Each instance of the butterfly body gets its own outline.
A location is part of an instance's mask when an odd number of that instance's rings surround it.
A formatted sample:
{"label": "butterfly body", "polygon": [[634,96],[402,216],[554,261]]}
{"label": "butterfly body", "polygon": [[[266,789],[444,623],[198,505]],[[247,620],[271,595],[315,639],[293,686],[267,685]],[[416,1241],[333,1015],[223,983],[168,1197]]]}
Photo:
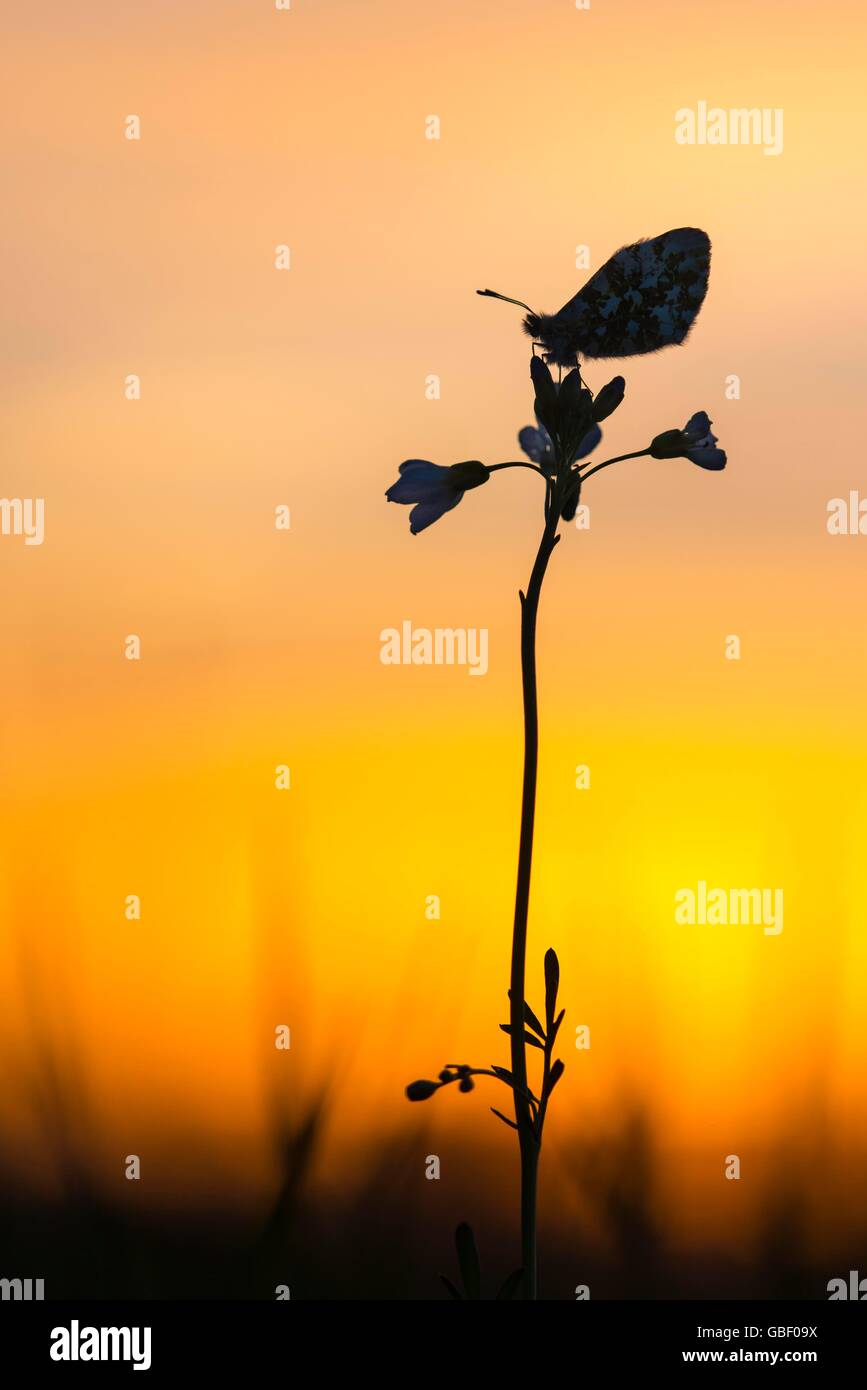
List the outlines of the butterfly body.
{"label": "butterfly body", "polygon": [[524,319],[524,329],[542,348],[546,361],[562,367],[575,367],[579,356],[589,359],[624,357],[653,352],[685,341],[706,295],[710,264],[710,241],[706,233],[696,228],[680,228],[626,246],[614,254],[558,313],[547,315],[528,312]]}

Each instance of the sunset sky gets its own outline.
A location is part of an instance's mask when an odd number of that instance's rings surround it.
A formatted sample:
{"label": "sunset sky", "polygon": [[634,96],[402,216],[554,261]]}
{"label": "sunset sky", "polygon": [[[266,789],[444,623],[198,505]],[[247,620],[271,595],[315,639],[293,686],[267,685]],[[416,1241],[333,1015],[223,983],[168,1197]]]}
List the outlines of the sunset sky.
{"label": "sunset sky", "polygon": [[[75,1109],[82,1147],[101,1182],[119,1182],[124,1154],[142,1154],[148,1200],[197,1200],[206,1164],[211,1187],[260,1192],[271,1175],[266,1137],[275,1093],[294,1105],[331,1077],[332,1111],[319,1179],[335,1184],[386,1135],[418,1121],[401,1089],[450,1060],[502,1063],[520,789],[519,587],[525,586],[542,522],[536,478],[504,472],[419,538],[383,495],[404,458],[511,460],[533,407],[519,310],[474,295],[486,285],[553,312],[581,286],[575,247],[589,246],[591,272],[622,244],[685,224],[705,228],[714,243],[709,294],[688,344],[647,358],[586,367],[594,391],[621,370],[628,388],[597,457],[633,450],[706,409],[729,459],[725,473],[704,473],[684,460],[625,462],[587,483],[590,530],[566,527],[544,589],[538,637],[542,740],[527,993],[539,999],[545,947],[560,954],[566,1071],[549,1119],[552,1174],[573,1135],[608,1131],[632,1102],[647,1109],[664,1162],[664,1217],[687,1238],[748,1239],[722,1172],[726,1154],[743,1158],[738,1210],[749,1214],[782,1166],[813,1175],[820,1224],[836,1222],[828,1173],[862,1210],[867,1108],[865,537],[828,535],[827,502],[867,486],[862,456],[865,182],[852,157],[864,147],[862,4],[594,0],[586,12],[567,0],[297,0],[283,13],[266,0],[7,6],[4,183],[3,496],[45,498],[45,544],[2,535],[1,1036],[7,1061],[0,1107],[23,1173],[50,1184],[53,1168],[31,1101],[32,1076],[47,1048],[87,1095]],[[488,628],[490,671],[382,665],[379,632],[407,620],[421,627]],[[697,884],[784,889],[785,930],[676,925],[674,893]],[[698,105],[783,109],[784,149],[677,145],[674,112]],[[421,1155],[456,1136],[485,1154],[512,1153],[480,1092],[434,1098]],[[291,1051],[274,1052],[278,1023],[292,1027]],[[590,1052],[574,1050],[576,1025],[590,1026]],[[124,919],[127,895],[141,896],[141,921]],[[141,637],[141,661],[124,658],[127,635]],[[291,767],[291,790],[274,789],[277,765]],[[591,767],[590,790],[575,790],[576,765]],[[291,530],[274,528],[277,505],[291,508]],[[728,635],[740,636],[741,660],[724,659]],[[124,398],[128,375],[141,377],[141,400]],[[424,917],[429,894],[441,896],[441,920]],[[291,247],[291,269],[274,269],[279,244]],[[124,138],[128,115],[140,116],[141,140]]]}

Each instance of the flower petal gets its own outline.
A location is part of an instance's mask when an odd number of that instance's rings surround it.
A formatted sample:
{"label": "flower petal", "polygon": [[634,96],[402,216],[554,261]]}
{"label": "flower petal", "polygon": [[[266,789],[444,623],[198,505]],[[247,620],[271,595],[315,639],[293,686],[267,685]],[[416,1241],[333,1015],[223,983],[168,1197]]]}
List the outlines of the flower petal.
{"label": "flower petal", "polygon": [[544,429],[528,426],[519,430],[518,439],[520,447],[530,460],[535,463],[540,463],[548,457],[551,449],[551,440],[547,433]]}
{"label": "flower petal", "polygon": [[594,424],[582,439],[574,456],[576,461],[587,456],[597,447],[601,440],[602,436],[602,432],[598,425]]}
{"label": "flower petal", "polygon": [[404,504],[426,501],[437,495],[445,485],[449,469],[426,460],[407,460],[399,467],[400,479],[385,492],[387,500]]}
{"label": "flower petal", "polygon": [[727,457],[725,452],[713,447],[697,448],[688,450],[685,456],[692,462],[701,468],[711,471],[720,471],[726,467]]}
{"label": "flower petal", "polygon": [[463,492],[447,491],[443,490],[437,497],[426,500],[420,500],[410,513],[410,530],[413,535],[420,533],[457,505],[463,496]]}
{"label": "flower petal", "polygon": [[706,437],[710,433],[710,429],[712,422],[705,411],[701,411],[694,414],[687,423],[683,431],[690,439],[700,440]]}

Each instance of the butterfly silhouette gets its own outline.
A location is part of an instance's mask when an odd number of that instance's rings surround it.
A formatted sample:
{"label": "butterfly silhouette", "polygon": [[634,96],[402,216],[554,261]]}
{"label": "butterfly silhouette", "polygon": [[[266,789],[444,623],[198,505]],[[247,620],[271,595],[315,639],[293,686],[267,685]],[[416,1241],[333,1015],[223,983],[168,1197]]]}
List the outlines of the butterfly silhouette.
{"label": "butterfly silhouette", "polygon": [[562,367],[575,367],[579,355],[589,359],[626,357],[657,351],[667,346],[681,344],[686,338],[706,296],[710,265],[710,240],[704,231],[693,228],[679,228],[623,247],[607,260],[578,293],[555,314],[537,314],[524,303],[485,289],[476,293],[501,299],[529,310],[523,321],[524,330],[542,349],[546,361]]}

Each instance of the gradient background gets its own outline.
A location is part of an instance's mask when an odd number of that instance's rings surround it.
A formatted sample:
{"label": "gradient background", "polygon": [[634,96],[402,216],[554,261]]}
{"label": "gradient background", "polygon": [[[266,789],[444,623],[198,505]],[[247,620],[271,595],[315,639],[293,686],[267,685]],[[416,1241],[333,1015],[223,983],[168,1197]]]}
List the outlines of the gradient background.
{"label": "gradient background", "polygon": [[[2,1115],[6,1177],[31,1203],[63,1202],[70,1171],[123,1219],[264,1212],[282,1180],[274,1136],[299,1124],[328,1087],[301,1206],[307,1212],[361,1201],[395,1226],[385,1253],[431,1297],[457,1220],[470,1216],[514,1265],[516,1167],[512,1139],[487,1113],[499,1086],[409,1109],[401,1088],[449,1060],[502,1061],[521,763],[517,588],[526,582],[541,523],[533,478],[505,473],[419,539],[382,495],[404,457],[511,459],[532,405],[518,311],[474,296],[484,284],[553,311],[582,283],[574,247],[589,244],[593,270],[621,243],[686,223],[707,228],[715,245],[709,296],[687,348],[624,364],[628,392],[597,457],[626,451],[706,408],[730,460],[721,476],[679,462],[623,464],[587,484],[591,530],[566,529],[544,591],[539,640],[542,746],[527,993],[539,1001],[543,949],[555,944],[562,963],[566,1073],[552,1108],[542,1170],[542,1222],[562,1256],[549,1296],[563,1298],[618,1239],[616,1181],[657,1241],[715,1271],[715,1292],[768,1294],[769,1282],[744,1283],[780,1210],[785,1265],[807,1261],[806,1296],[865,1257],[867,1127],[865,777],[864,540],[826,534],[826,502],[863,485],[861,377],[865,14],[860,4],[595,0],[587,13],[565,0],[296,0],[287,14],[260,0],[4,5],[3,495],[46,498],[45,545],[2,537]],[[489,628],[490,672],[381,666],[379,632],[408,618],[418,625]],[[676,927],[673,892],[697,882],[785,889],[785,929]],[[697,104],[784,108],[784,152],[676,145],[674,112]],[[593,1296],[627,1291],[629,1216],[624,1250]],[[337,1217],[318,1286],[340,1260]],[[274,1024],[292,1026],[292,1052],[274,1052]],[[126,1154],[142,1156],[142,1182],[124,1181]],[[274,766],[291,765],[292,791],[274,791]],[[621,365],[599,364],[586,374],[597,390]],[[124,400],[126,374],[142,376],[142,401]],[[142,661],[124,660],[126,634],[141,635]],[[575,764],[591,765],[592,790],[575,791]],[[273,269],[275,245],[291,245],[291,271]],[[741,636],[741,662],[723,659],[726,634]],[[727,1154],[741,1155],[742,1181],[724,1181]],[[129,893],[142,896],[142,922],[124,920]],[[590,1052],[571,1046],[577,1023],[591,1027]],[[439,1185],[422,1176],[430,1153],[443,1160]],[[291,506],[291,532],[274,530],[277,504]],[[141,142],[123,138],[128,113],[142,118]],[[425,896],[441,895],[442,920],[425,920]],[[427,374],[441,375],[441,400],[424,399]],[[727,374],[740,375],[742,399],[724,399]],[[441,140],[423,138],[427,115],[440,115]],[[166,1289],[159,1256],[147,1291]]]}

